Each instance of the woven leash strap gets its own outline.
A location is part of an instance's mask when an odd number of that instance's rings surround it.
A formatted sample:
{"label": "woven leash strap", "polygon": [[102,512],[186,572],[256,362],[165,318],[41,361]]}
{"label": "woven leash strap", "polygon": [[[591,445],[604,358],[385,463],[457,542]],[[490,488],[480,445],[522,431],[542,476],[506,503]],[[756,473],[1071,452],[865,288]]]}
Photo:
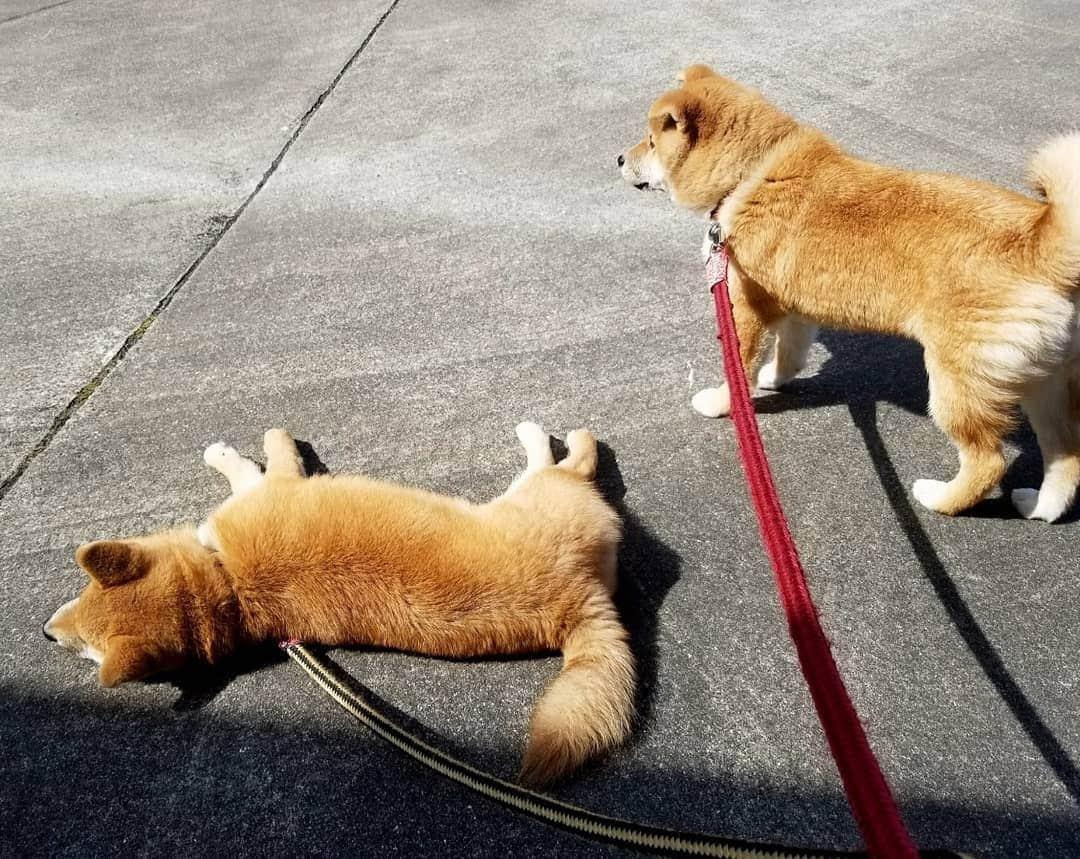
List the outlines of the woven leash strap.
{"label": "woven leash strap", "polygon": [[741,357],[728,285],[728,258],[726,246],[714,247],[706,270],[714,298],[725,372],[730,394],[730,412],[753,506],[756,512],[764,545],[773,569],[777,588],[801,668],[842,780],[847,799],[871,857],[914,857],[918,854],[899,814],[890,789],[870,746],[831,653],[829,643],[822,629],[780,501],[761,438]]}

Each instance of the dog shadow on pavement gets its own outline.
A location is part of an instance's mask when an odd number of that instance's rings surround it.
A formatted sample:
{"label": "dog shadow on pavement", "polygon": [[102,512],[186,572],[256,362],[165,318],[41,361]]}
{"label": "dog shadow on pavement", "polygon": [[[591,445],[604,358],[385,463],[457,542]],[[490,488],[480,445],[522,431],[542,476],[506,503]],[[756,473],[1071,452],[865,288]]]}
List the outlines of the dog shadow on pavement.
{"label": "dog shadow on pavement", "polygon": [[[895,517],[927,579],[956,630],[1011,713],[1073,800],[1080,804],[1080,770],[1008,670],[997,649],[983,631],[974,612],[965,602],[920,518],[907,486],[897,471],[878,427],[878,403],[888,402],[915,414],[926,415],[927,395],[926,373],[920,345],[908,340],[825,331],[820,338],[831,354],[816,376],[793,382],[785,391],[761,400],[762,414],[844,403],[861,438]],[[1041,458],[1032,430],[1022,420],[1010,440],[1021,449],[1002,482],[1002,497],[985,500],[958,518],[1014,518],[1018,516],[1007,499],[1010,488],[1018,486],[1038,486],[1041,481]],[[1075,506],[1062,522],[1075,522],[1080,513]],[[1032,528],[1048,527],[1042,523],[1031,523]]]}
{"label": "dog shadow on pavement", "polygon": [[[815,376],[795,379],[781,390],[755,399],[755,409],[763,415],[838,405],[847,406],[856,425],[865,437],[871,406],[876,419],[876,404],[886,402],[929,421],[927,378],[921,345],[903,338],[825,330],[818,339],[829,350],[829,356]],[[1041,457],[1034,435],[1023,416],[1018,416],[1017,427],[1008,439],[1019,451],[1003,478],[1001,496],[984,500],[958,517],[1015,519],[1019,515],[1008,501],[1009,490],[1021,486],[1038,486],[1041,482]],[[1080,511],[1076,507],[1061,520],[1070,523],[1080,518]],[[940,434],[942,445],[951,446],[944,434]]]}
{"label": "dog shadow on pavement", "polygon": [[622,521],[623,535],[618,557],[618,584],[615,601],[621,617],[630,635],[630,645],[635,658],[638,674],[636,710],[639,725],[645,725],[651,716],[653,693],[656,685],[658,660],[657,645],[659,611],[668,592],[680,578],[681,560],[677,553],[651,533],[625,504],[626,488],[613,451],[607,444],[598,441],[598,463],[596,483],[605,498],[618,512]]}

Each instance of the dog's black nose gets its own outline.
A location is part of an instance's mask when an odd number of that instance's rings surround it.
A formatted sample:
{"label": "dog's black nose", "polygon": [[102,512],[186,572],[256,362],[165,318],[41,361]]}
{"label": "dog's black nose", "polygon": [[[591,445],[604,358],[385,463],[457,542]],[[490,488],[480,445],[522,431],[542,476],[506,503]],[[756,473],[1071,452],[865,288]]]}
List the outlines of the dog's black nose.
{"label": "dog's black nose", "polygon": [[42,629],[43,635],[50,641],[55,642],[58,640],[47,631],[47,622],[43,624]]}
{"label": "dog's black nose", "polygon": [[623,166],[625,162],[625,157],[621,154],[617,156],[617,163],[619,167]]}

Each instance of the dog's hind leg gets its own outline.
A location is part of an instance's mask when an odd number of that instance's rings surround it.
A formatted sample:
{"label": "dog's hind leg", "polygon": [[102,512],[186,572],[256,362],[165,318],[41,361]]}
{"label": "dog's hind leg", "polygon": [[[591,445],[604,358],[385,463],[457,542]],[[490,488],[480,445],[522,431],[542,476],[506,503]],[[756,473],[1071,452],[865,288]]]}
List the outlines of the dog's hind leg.
{"label": "dog's hind leg", "polygon": [[203,457],[205,463],[222,474],[229,482],[232,495],[238,495],[248,491],[258,485],[263,479],[262,471],[257,463],[241,455],[233,448],[222,442],[218,442],[205,449]]}
{"label": "dog's hind leg", "polygon": [[305,473],[302,459],[291,435],[284,429],[278,428],[267,430],[264,436],[264,451],[267,459],[266,470],[267,476],[292,477],[303,477]]}
{"label": "dog's hind leg", "polygon": [[525,451],[526,457],[526,474],[531,474],[543,468],[554,464],[554,458],[550,442],[550,435],[534,422],[528,421],[517,424],[515,432]]}
{"label": "dog's hind leg", "polygon": [[788,315],[772,326],[775,336],[775,345],[772,359],[762,367],[757,377],[757,386],[761,389],[771,390],[778,389],[795,377],[806,365],[810,349],[818,332],[818,326],[798,316]]}
{"label": "dog's hind leg", "polygon": [[1080,395],[1080,379],[1070,381],[1064,369],[1033,386],[1022,400],[1022,406],[1036,434],[1043,459],[1044,475],[1040,489],[1019,488],[1012,491],[1012,503],[1025,518],[1053,522],[1066,512],[1073,502],[1080,479],[1080,423],[1075,412],[1080,409],[1080,401],[1070,402],[1070,385],[1074,388],[1073,394]]}
{"label": "dog's hind leg", "polygon": [[574,472],[587,480],[592,480],[595,476],[598,458],[596,441],[593,435],[589,430],[582,428],[570,432],[567,437],[568,456],[558,463],[558,468],[563,468]]}
{"label": "dog's hind leg", "polygon": [[550,435],[535,422],[527,421],[518,424],[515,428],[515,432],[525,451],[526,457],[526,469],[516,477],[501,497],[507,496],[518,490],[527,478],[546,467],[554,465],[554,458],[550,442]]}
{"label": "dog's hind leg", "polygon": [[977,390],[965,382],[964,374],[947,369],[927,350],[926,362],[930,380],[930,411],[935,422],[951,439],[959,450],[960,469],[954,478],[947,482],[923,479],[915,481],[912,488],[913,495],[925,507],[947,515],[954,515],[978,503],[999,483],[1006,469],[1001,442],[1009,430],[1014,403],[1008,395],[984,385]]}

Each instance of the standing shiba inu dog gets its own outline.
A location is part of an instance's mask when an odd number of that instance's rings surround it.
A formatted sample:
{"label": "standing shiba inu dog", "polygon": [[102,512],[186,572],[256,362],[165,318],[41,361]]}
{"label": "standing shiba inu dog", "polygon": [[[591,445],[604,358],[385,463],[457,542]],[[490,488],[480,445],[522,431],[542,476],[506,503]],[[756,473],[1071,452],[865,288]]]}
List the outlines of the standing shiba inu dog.
{"label": "standing shiba inu dog", "polygon": [[[951,516],[975,504],[998,484],[1006,468],[1001,444],[1022,406],[1037,435],[1046,468],[1041,489],[1014,489],[1012,502],[1025,517],[1054,521],[1069,509],[1080,481],[1080,350],[1076,298],[1080,283],[1080,134],[1061,137],[1037,152],[1030,167],[1032,181],[1045,203],[988,184],[954,176],[917,173],[877,165],[848,155],[826,136],[776,109],[754,90],[719,76],[705,66],[692,66],[679,75],[683,87],[660,96],[648,114],[648,136],[617,159],[624,179],[638,187],[665,189],[674,202],[720,222],[730,257],[730,288],[743,363],[762,389],[782,386],[803,368],[818,325],[910,336],[924,345],[932,416],[959,449],[960,470],[951,481],[917,480],[912,492],[924,506]],[[700,391],[693,399],[694,408],[711,418],[728,414],[727,386]],[[765,332],[775,334],[774,356],[756,375]]]}
{"label": "standing shiba inu dog", "polygon": [[75,556],[91,580],[81,596],[61,607],[44,626],[49,638],[100,663],[100,682],[109,687],[195,661],[213,662],[244,644],[292,638],[323,645],[373,645],[447,658],[562,650],[565,664],[535,707],[520,779],[541,785],[566,775],[589,758],[622,743],[630,731],[635,673],[626,635],[613,603],[620,519],[592,484],[598,455],[592,434],[582,428],[568,435],[568,456],[555,466],[548,435],[535,424],[523,423],[516,430],[527,456],[527,468],[501,497],[482,505],[354,476],[305,476],[293,439],[282,429],[265,433],[266,471],[220,442],[206,450],[205,461],[228,478],[232,494],[199,529],[179,529],[131,539],[83,544]]}

